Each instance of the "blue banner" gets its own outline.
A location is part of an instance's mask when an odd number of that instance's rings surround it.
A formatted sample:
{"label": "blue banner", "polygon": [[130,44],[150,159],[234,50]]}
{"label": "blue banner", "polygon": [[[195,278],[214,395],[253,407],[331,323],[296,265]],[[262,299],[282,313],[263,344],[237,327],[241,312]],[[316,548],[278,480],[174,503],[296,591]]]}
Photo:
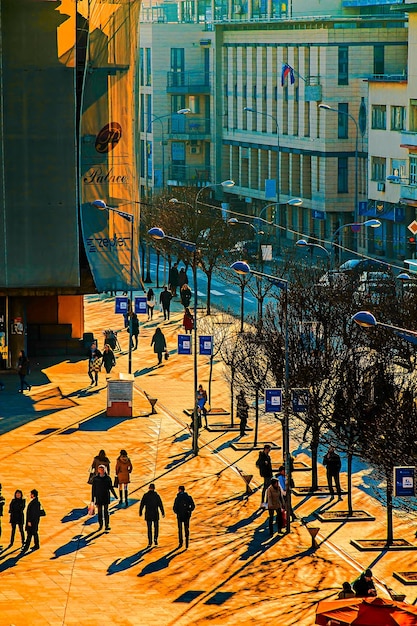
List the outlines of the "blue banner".
{"label": "blue banner", "polygon": [[191,335],[186,334],[188,335],[178,335],[178,354],[185,354],[189,355],[192,354],[192,342]]}
{"label": "blue banner", "polygon": [[146,296],[138,296],[140,297],[135,297],[134,302],[134,312],[137,314],[147,314],[147,300]]}
{"label": "blue banner", "polygon": [[308,410],[309,396],[309,389],[292,389],[292,405],[293,411],[297,413],[300,412],[305,412]]}
{"label": "blue banner", "polygon": [[128,297],[116,297],[115,302],[115,313],[118,314],[127,314],[128,310]]}
{"label": "blue banner", "polygon": [[211,356],[213,353],[213,336],[208,336],[200,335],[199,338],[199,351],[200,355],[206,355]]}
{"label": "blue banner", "polygon": [[396,466],[398,467],[394,467],[394,496],[401,497],[413,497],[416,495],[415,490],[415,467],[400,467]]}
{"label": "blue banner", "polygon": [[280,412],[282,409],[282,389],[265,389],[265,413],[271,413]]}

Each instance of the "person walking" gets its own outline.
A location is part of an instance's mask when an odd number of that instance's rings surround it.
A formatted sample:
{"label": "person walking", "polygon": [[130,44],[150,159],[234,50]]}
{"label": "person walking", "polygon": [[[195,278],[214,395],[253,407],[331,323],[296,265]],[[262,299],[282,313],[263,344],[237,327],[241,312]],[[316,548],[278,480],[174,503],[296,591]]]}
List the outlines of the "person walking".
{"label": "person walking", "polygon": [[143,510],[145,510],[145,520],[147,524],[148,542],[148,547],[152,547],[152,535],[153,537],[155,547],[158,545],[159,527],[159,511],[161,511],[162,517],[165,517],[164,507],[161,498],[155,489],[155,484],[151,483],[149,486],[148,492],[144,495],[141,501],[139,511],[139,516],[142,516]]}
{"label": "person walking", "polygon": [[186,271],[184,267],[182,267],[179,272],[178,284],[181,291],[181,289],[184,284],[187,284],[188,286],[188,279]]}
{"label": "person walking", "polygon": [[160,297],[159,301],[162,308],[162,311],[164,315],[164,320],[169,320],[170,318],[170,306],[172,298],[172,295],[168,290],[167,286],[164,286],[164,290],[160,293]]}
{"label": "person walking", "polygon": [[372,572],[370,569],[366,569],[353,583],[353,590],[355,591],[356,597],[364,597],[373,596],[373,597],[377,595],[375,587],[372,576]]}
{"label": "person walking", "polygon": [[184,313],[183,322],[184,329],[186,334],[190,333],[190,336],[194,327],[194,318],[192,314],[189,309],[190,308],[186,308]]}
{"label": "person walking", "polygon": [[183,306],[185,309],[189,307],[191,299],[192,293],[190,287],[187,285],[189,284],[185,284],[181,287],[180,292],[181,302]]}
{"label": "person walking", "polygon": [[204,417],[205,421],[205,428],[208,428],[207,411],[206,405],[208,400],[206,391],[203,387],[202,384],[199,384],[197,392],[197,403],[199,414],[199,428],[203,427],[202,426],[201,421],[201,413]]}
{"label": "person walking", "polygon": [[16,527],[18,527],[20,533],[22,545],[23,548],[25,542],[24,527],[24,513],[26,502],[23,496],[23,492],[19,489],[15,491],[14,496],[9,505],[9,510],[11,529],[10,546],[13,546],[15,537]]}
{"label": "person walking", "polygon": [[17,366],[17,371],[19,376],[20,382],[20,386],[19,393],[23,393],[24,389],[31,390],[31,385],[27,382],[25,378],[29,373],[30,364],[24,350],[20,350],[19,354]]}
{"label": "person walking", "polygon": [[338,496],[338,500],[341,501],[342,499],[341,493],[340,480],[339,476],[341,467],[341,461],[340,456],[336,453],[334,448],[330,446],[326,455],[323,460],[323,464],[326,468],[328,486],[330,493],[330,498],[332,501],[334,497],[333,480],[334,481]]}
{"label": "person walking", "polygon": [[125,503],[125,507],[128,508],[128,485],[130,481],[130,474],[133,468],[132,464],[126,450],[122,449],[118,458],[117,458],[115,470],[116,475],[118,483],[119,495],[119,502],[121,506],[123,502],[123,494],[124,492]]}
{"label": "person walking", "polygon": [[33,551],[40,549],[39,536],[39,528],[40,518],[46,514],[38,498],[38,490],[34,489],[30,491],[30,498],[31,498],[26,511],[26,524],[25,528],[26,532],[26,539],[22,549],[23,553],[28,551],[32,538],[34,541]]}
{"label": "person walking", "polygon": [[89,359],[88,366],[88,374],[90,378],[92,384],[98,385],[98,375],[101,369],[102,357],[102,353],[97,347],[96,342],[93,342],[90,347],[88,354]]}
{"label": "person walking", "polygon": [[102,358],[102,362],[104,367],[106,371],[106,374],[109,375],[112,369],[116,364],[116,361],[114,353],[109,344],[106,343],[103,350]]}
{"label": "person walking", "polygon": [[267,444],[264,447],[263,451],[260,451],[256,462],[256,466],[258,467],[260,474],[264,481],[262,490],[261,503],[261,508],[265,501],[265,497],[266,491],[270,484],[271,479],[273,475],[272,468],[272,464],[270,456],[271,445]]}
{"label": "person walking", "polygon": [[98,472],[98,468],[100,465],[104,465],[108,474],[110,474],[110,461],[105,452],[104,449],[101,449],[98,454],[93,459],[91,466],[91,471],[93,471],[97,476]]}
{"label": "person walking", "polygon": [[97,507],[99,527],[100,531],[103,527],[103,520],[105,525],[105,530],[108,531],[111,529],[109,523],[109,512],[108,508],[110,503],[110,494],[111,492],[116,499],[117,497],[110,477],[107,473],[105,465],[102,464],[98,466],[98,474],[94,477],[92,485],[92,493],[91,500]]}
{"label": "person walking", "polygon": [[3,495],[2,494],[2,486],[0,482],[0,549],[2,549],[1,541],[2,529],[2,520],[5,503],[5,499]]}
{"label": "person walking", "polygon": [[150,288],[147,293],[147,309],[148,321],[152,320],[153,318],[153,313],[156,302],[155,296],[154,292],[152,288]]}
{"label": "person walking", "polygon": [[151,341],[151,346],[154,345],[154,353],[156,353],[158,357],[158,365],[162,363],[162,354],[166,351],[167,347],[165,337],[160,328],[157,327]]}
{"label": "person walking", "polygon": [[136,350],[138,346],[139,326],[139,320],[136,313],[133,312],[131,315],[131,326],[129,323],[129,331],[131,331],[130,343],[132,350]]}
{"label": "person walking", "polygon": [[277,533],[281,533],[283,525],[283,520],[282,511],[284,507],[284,502],[278,479],[273,477],[269,486],[266,491],[266,500],[268,505],[269,521],[269,533],[271,538],[273,535],[274,512],[276,512]]}
{"label": "person walking", "polygon": [[246,434],[246,430],[248,418],[249,405],[246,400],[243,390],[240,391],[237,397],[237,416],[240,421],[240,437],[242,437]]}
{"label": "person walking", "polygon": [[184,528],[185,544],[186,550],[189,545],[189,526],[192,513],[195,508],[195,504],[192,497],[186,492],[184,486],[180,485],[178,488],[178,492],[174,501],[173,510],[177,517],[179,545],[178,546],[179,548],[183,546],[183,530]]}
{"label": "person walking", "polygon": [[[281,465],[278,470],[276,477],[278,480],[284,502],[284,506],[286,504],[287,488],[286,474],[284,465]],[[291,505],[290,510],[291,521],[296,521],[297,517]],[[293,481],[291,477],[290,482],[290,489],[294,487]],[[283,507],[286,509],[286,506]],[[293,466],[293,462],[291,465]]]}
{"label": "person walking", "polygon": [[176,261],[169,270],[169,276],[168,281],[172,296],[175,297],[177,294],[177,288],[179,284],[179,279],[178,264]]}

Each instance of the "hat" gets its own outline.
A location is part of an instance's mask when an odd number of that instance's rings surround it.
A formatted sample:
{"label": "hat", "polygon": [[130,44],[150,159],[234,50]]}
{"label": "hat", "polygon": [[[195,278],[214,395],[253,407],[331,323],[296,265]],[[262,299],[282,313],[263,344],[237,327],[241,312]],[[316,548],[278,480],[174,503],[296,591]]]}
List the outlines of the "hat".
{"label": "hat", "polygon": [[365,572],[365,576],[368,577],[372,577],[372,571],[370,569],[366,569]]}
{"label": "hat", "polygon": [[102,468],[102,469],[106,470],[106,466],[102,464],[98,466],[98,469]]}

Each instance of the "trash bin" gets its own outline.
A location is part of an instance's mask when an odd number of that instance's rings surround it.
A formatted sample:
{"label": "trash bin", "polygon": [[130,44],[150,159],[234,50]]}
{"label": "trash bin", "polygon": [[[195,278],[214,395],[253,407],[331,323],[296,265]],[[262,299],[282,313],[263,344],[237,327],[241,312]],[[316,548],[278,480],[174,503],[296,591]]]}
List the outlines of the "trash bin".
{"label": "trash bin", "polygon": [[131,374],[119,374],[118,378],[108,379],[107,396],[107,408],[106,415],[110,417],[132,417],[133,411],[133,388],[134,376]]}

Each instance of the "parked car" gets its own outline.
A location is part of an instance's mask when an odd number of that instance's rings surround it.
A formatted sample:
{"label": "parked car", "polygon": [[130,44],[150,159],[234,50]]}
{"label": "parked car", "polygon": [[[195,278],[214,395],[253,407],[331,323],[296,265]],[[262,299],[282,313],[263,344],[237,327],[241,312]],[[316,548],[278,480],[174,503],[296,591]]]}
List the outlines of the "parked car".
{"label": "parked car", "polygon": [[396,291],[394,279],[392,273],[377,271],[365,271],[360,274],[357,288],[353,295],[353,301],[356,305],[361,307],[369,305],[377,306],[385,299],[389,298],[396,299]]}
{"label": "parked car", "polygon": [[349,276],[345,273],[338,270],[329,270],[322,276],[320,278],[316,286],[320,288],[332,288],[339,289],[345,287],[349,282]]}
{"label": "parked car", "polygon": [[363,272],[380,272],[391,273],[391,268],[389,264],[385,262],[378,259],[368,258],[364,258],[360,259],[350,259],[344,262],[338,269],[338,271],[350,273],[355,275],[358,277]]}

